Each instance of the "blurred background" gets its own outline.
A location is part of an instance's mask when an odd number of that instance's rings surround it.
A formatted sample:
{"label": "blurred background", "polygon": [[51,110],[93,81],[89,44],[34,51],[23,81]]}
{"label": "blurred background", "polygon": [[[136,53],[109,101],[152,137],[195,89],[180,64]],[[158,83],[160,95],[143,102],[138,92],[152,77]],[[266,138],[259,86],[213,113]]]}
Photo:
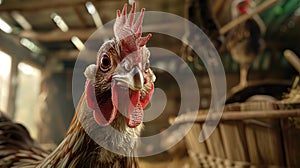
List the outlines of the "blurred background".
{"label": "blurred background", "polygon": [[[50,1],[42,0],[0,0],[0,110],[6,112],[10,117],[26,126],[33,137],[47,149],[54,149],[62,140],[67,130],[74,113],[74,108],[72,96],[72,78],[75,61],[85,61],[77,58],[79,52],[85,49],[84,43],[94,32],[104,24],[115,19],[115,10],[121,8],[124,3],[131,3],[135,0],[87,0],[54,0]],[[143,7],[148,11],[157,11],[166,12],[178,15],[191,21],[203,30],[217,50],[222,61],[226,75],[227,85],[226,104],[240,103],[224,108],[229,111],[243,111],[246,107],[253,111],[255,106],[260,113],[265,113],[265,104],[241,104],[252,98],[267,101],[279,101],[283,99],[285,94],[298,85],[299,66],[297,58],[300,53],[300,0],[151,0],[136,0],[138,10]],[[244,120],[240,118],[234,119],[220,127],[207,143],[199,144],[197,140],[201,126],[202,120],[193,127],[194,133],[190,133],[188,137],[172,148],[164,153],[142,159],[144,166],[156,164],[162,167],[204,167],[208,165],[236,164],[241,163],[246,164],[286,166],[300,166],[300,162],[295,158],[300,157],[299,150],[293,146],[299,132],[299,124],[296,117],[286,115],[279,117],[270,116],[270,119],[258,120]],[[186,62],[192,70],[197,80],[201,97],[199,109],[185,109],[187,114],[192,111],[204,111],[209,108],[211,100],[211,86],[207,70],[194,51],[179,40],[163,34],[155,33],[148,43],[148,47],[160,47],[174,52]],[[143,136],[153,135],[167,128],[172,124],[171,119],[176,116],[180,107],[180,92],[175,80],[169,73],[154,69],[157,79],[156,86],[164,91],[168,99],[163,113],[156,119],[146,123]],[[194,39],[189,33],[189,27],[172,22],[168,23],[162,22],[154,26],[158,29],[169,29],[175,32],[179,29],[186,29],[186,33],[181,39],[188,39],[194,43],[199,43],[199,39]],[[156,53],[151,55],[158,60],[152,64],[168,67],[173,70],[180,72],[180,67],[168,60],[168,54]],[[176,134],[170,133],[154,146],[148,146],[144,149],[150,151],[157,146],[162,146],[176,138]],[[99,47],[109,37],[103,37],[94,41]],[[240,141],[241,149],[235,154],[235,141],[229,138],[235,138],[237,145]],[[260,144],[264,133],[271,136],[266,142]],[[252,131],[252,140],[247,132]],[[185,124],[177,124],[179,129]],[[274,155],[266,157],[271,151]],[[298,96],[296,91],[292,98]],[[232,134],[227,134],[229,129]]]}

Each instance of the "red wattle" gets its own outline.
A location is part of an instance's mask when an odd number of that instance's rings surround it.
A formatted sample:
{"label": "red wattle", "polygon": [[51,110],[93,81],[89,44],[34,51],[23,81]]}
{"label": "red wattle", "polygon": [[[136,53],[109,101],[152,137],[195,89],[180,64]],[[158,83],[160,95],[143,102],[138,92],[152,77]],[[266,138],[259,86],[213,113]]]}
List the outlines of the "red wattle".
{"label": "red wattle", "polygon": [[131,114],[134,110],[136,106],[137,106],[140,101],[140,91],[134,91],[130,90],[130,102],[128,106],[128,116],[131,115]]}
{"label": "red wattle", "polygon": [[138,103],[134,108],[132,112],[128,115],[126,122],[127,122],[127,126],[131,128],[135,128],[136,127],[142,123],[144,114],[143,115],[143,110],[140,103]]}
{"label": "red wattle", "polygon": [[98,99],[95,95],[95,88],[93,82],[87,79],[86,84],[86,98],[88,107],[92,109],[94,118],[97,123],[101,126],[106,126],[112,123],[115,118],[118,111],[125,115],[123,112],[127,113],[126,114],[128,127],[133,128],[137,127],[143,120],[143,110],[149,103],[151,98],[154,91],[154,87],[153,83],[147,94],[140,100],[140,91],[135,91],[117,86],[116,82],[112,81],[111,93],[106,93],[107,95],[101,95]]}
{"label": "red wattle", "polygon": [[127,123],[128,127],[132,128],[136,127],[142,123],[144,114],[143,111],[143,110],[149,103],[153,94],[154,90],[154,84],[152,84],[150,90],[148,90],[148,92],[141,100],[139,91],[137,92],[133,92],[133,94],[131,96],[131,102],[133,106],[131,106],[129,111],[128,114]]}
{"label": "red wattle", "polygon": [[94,109],[95,109],[95,107],[97,104],[97,102],[94,89],[91,88],[95,88],[94,87],[91,81],[89,80],[87,80],[85,86],[86,96],[87,100],[87,104],[89,108]]}
{"label": "red wattle", "polygon": [[116,108],[114,108],[112,101],[110,98],[97,100],[97,98],[95,94],[95,88],[93,83],[89,80],[87,80],[86,85],[86,89],[85,87],[86,93],[86,98],[88,107],[92,109],[94,118],[97,123],[102,126],[106,126],[110,124],[115,118],[117,112]]}
{"label": "red wattle", "polygon": [[143,109],[148,105],[154,92],[154,84],[152,84],[150,89],[147,94],[147,95],[144,96],[143,99],[140,100],[140,104],[141,103]]}
{"label": "red wattle", "polygon": [[140,91],[136,91],[130,90],[130,102],[128,107],[127,120],[127,126],[131,128],[133,128],[139,125],[143,120],[143,109],[141,108],[140,101]]}

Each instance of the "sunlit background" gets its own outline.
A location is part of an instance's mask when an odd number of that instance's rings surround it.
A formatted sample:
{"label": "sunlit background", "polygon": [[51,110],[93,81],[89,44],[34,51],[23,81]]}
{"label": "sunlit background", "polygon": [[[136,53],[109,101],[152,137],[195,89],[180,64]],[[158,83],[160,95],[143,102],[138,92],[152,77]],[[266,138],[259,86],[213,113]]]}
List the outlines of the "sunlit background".
{"label": "sunlit background", "polygon": [[28,127],[31,134],[33,138],[37,138],[37,124],[36,122],[38,114],[38,106],[40,89],[41,77],[41,73],[40,69],[34,67],[28,64],[22,62],[18,64],[18,77],[11,80],[11,70],[12,60],[11,56],[1,51],[0,52],[0,111],[8,111],[9,102],[10,98],[10,90],[11,82],[17,83],[18,87],[16,88],[15,109],[14,117],[16,121],[21,123]]}
{"label": "sunlit background", "polygon": [[5,53],[1,51],[0,52],[0,89],[0,110],[5,111],[7,110],[7,106],[8,106],[10,82],[11,62],[12,60],[10,56]]}

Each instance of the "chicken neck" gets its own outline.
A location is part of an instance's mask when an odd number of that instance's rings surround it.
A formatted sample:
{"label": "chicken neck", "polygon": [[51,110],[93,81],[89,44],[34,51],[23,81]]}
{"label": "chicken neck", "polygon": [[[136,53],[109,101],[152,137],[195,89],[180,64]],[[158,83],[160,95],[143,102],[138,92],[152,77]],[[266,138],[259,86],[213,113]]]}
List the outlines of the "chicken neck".
{"label": "chicken neck", "polygon": [[[137,160],[134,156],[134,149],[136,146],[136,141],[131,137],[139,137],[142,125],[135,128],[128,128],[126,124],[126,118],[119,114],[117,114],[116,119],[111,125],[111,127],[103,127],[98,125],[94,120],[91,110],[87,107],[85,99],[86,99],[86,95],[84,93],[77,107],[76,112],[64,139],[56,149],[44,160],[36,167],[49,167],[47,166],[56,167],[113,167],[117,168],[124,167],[138,167]],[[114,153],[100,146],[96,141],[108,143],[108,145],[112,150],[119,151],[126,151],[126,156]],[[119,134],[111,132],[111,128],[116,129]]]}

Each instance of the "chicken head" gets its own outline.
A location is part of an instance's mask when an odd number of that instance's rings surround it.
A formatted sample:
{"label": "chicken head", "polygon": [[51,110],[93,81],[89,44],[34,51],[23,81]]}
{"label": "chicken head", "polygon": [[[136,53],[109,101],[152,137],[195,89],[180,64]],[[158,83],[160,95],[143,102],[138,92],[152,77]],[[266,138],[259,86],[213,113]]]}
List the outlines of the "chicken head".
{"label": "chicken head", "polygon": [[150,52],[145,45],[151,37],[151,33],[144,37],[142,37],[142,23],[145,9],[142,9],[139,16],[135,22],[136,9],[136,5],[134,2],[130,12],[127,17],[127,4],[125,4],[122,11],[118,10],[113,30],[114,30],[114,39],[106,42],[101,46],[97,54],[97,61],[95,65],[91,65],[86,69],[85,74],[87,78],[85,90],[86,94],[86,99],[88,107],[92,109],[95,121],[101,126],[106,126],[110,124],[118,117],[117,113],[121,113],[126,119],[127,126],[133,128],[141,124],[143,120],[143,110],[148,105],[154,90],[154,86],[155,76],[150,68]]}

